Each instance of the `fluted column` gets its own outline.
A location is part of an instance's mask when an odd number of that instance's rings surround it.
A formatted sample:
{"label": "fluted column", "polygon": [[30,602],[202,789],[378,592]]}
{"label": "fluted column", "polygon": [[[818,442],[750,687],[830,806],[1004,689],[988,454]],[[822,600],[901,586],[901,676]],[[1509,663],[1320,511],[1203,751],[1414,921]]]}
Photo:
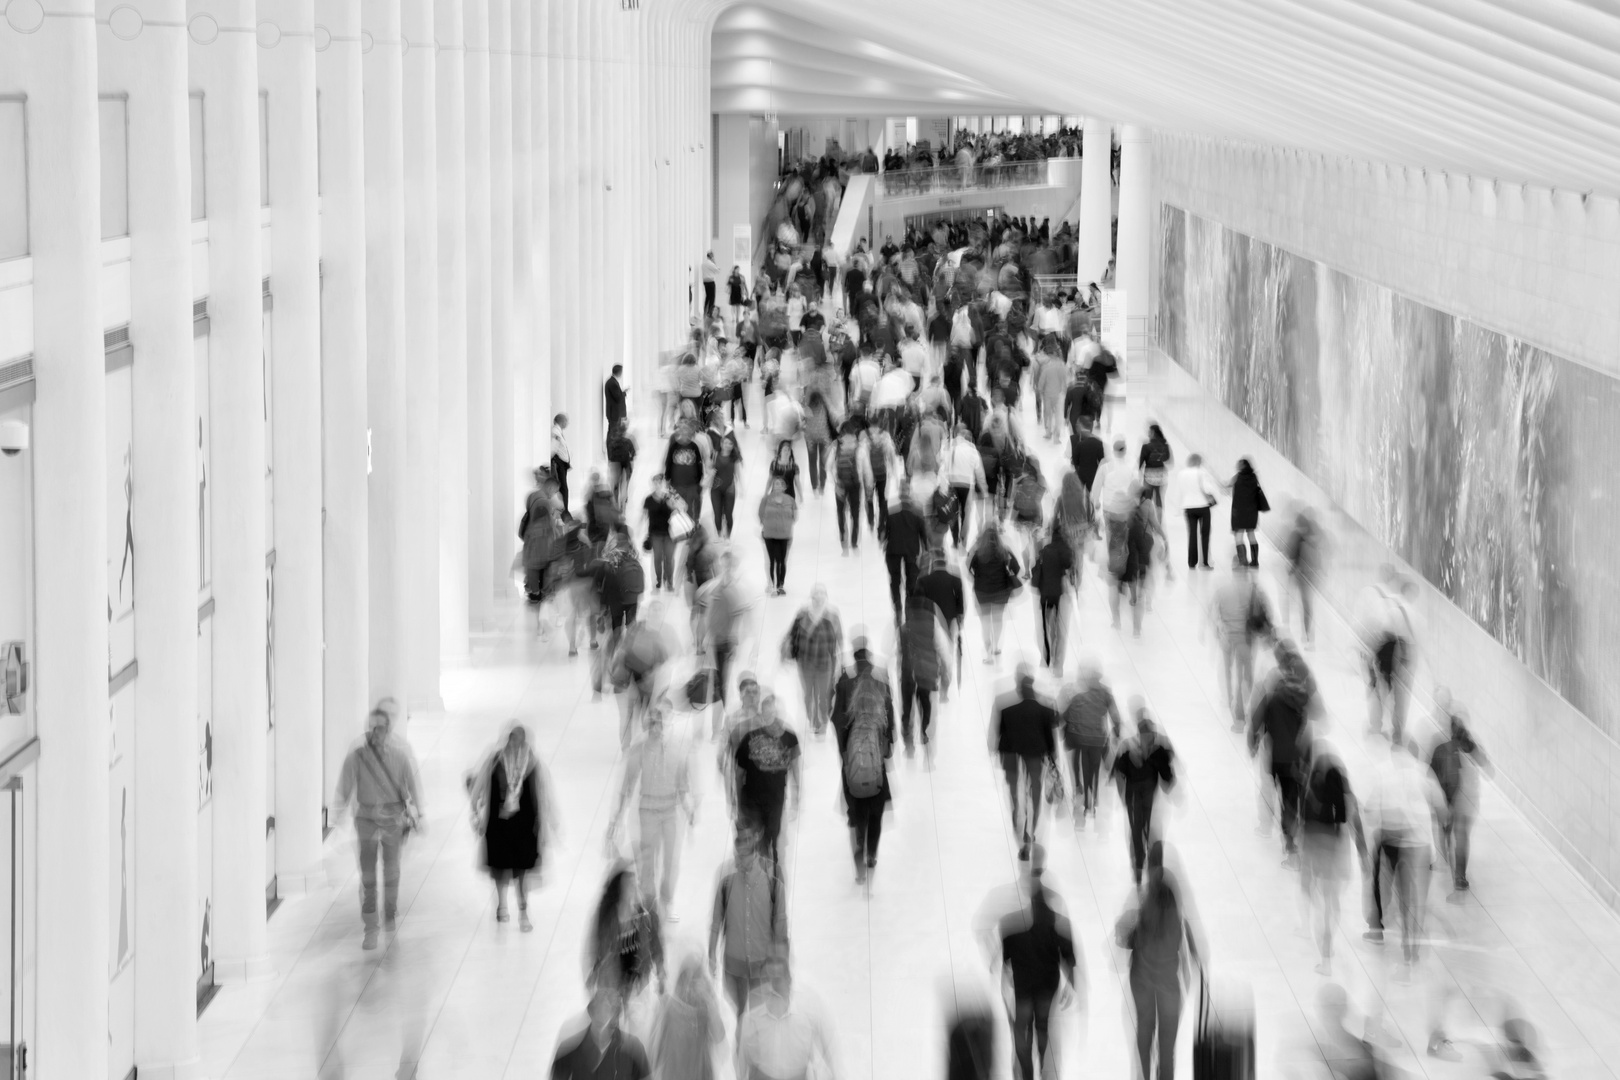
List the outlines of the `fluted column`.
{"label": "fluted column", "polygon": [[94,178],[99,170],[96,42],[93,4],[87,0],[59,0],[34,34],[19,34],[0,17],[0,92],[27,95],[28,224],[32,250],[36,397],[32,410],[32,466],[36,544],[34,558],[34,708],[42,748],[37,768],[37,910],[36,1032],[29,1059],[35,1075],[50,1080],[108,1075],[109,860],[106,536],[106,444],[105,369],[99,308],[100,207]]}
{"label": "fluted column", "polygon": [[555,360],[550,329],[552,321],[551,222],[549,191],[551,146],[550,27],[545,5],[537,5],[531,10],[530,27],[531,144],[530,179],[532,202],[531,248],[533,259],[533,293],[535,297],[530,333],[531,350],[529,415],[531,456],[537,461],[546,454],[548,428],[544,426],[553,414],[550,375]]}
{"label": "fluted column", "polygon": [[489,0],[464,0],[465,14],[466,121],[467,305],[467,358],[469,574],[471,625],[476,630],[489,628],[493,624],[495,567],[494,558],[494,442],[490,428],[493,406],[491,375],[491,237]]}
{"label": "fluted column", "polygon": [[97,41],[101,92],[127,95],[131,338],[140,353],[132,372],[133,529],[140,567],[134,583],[139,738],[135,741],[133,907],[133,938],[139,944],[134,971],[134,1061],[143,1075],[169,1078],[194,1075],[198,1059],[196,1015],[197,795],[196,779],[198,522],[195,470],[195,365],[165,359],[191,356],[193,346],[187,41],[185,0],[144,0],[139,10],[147,25],[129,41],[100,26]]}
{"label": "fluted column", "polygon": [[[257,48],[254,35],[232,29],[205,43],[194,37],[190,50],[191,85],[204,94],[205,166],[209,246],[209,407],[213,629],[212,661],[214,869],[213,941],[216,980],[230,983],[267,973],[269,966],[266,935],[267,693],[265,670],[267,635],[266,581],[265,406],[262,370],[262,287]],[[252,0],[190,0],[189,16],[210,15],[222,28],[246,28],[256,23]]]}
{"label": "fluted column", "polygon": [[406,433],[404,231],[404,171],[400,10],[398,0],[362,0],[367,273],[367,399],[371,449],[368,503],[370,566],[370,699],[389,697],[408,702],[405,675],[408,577],[405,558],[409,528],[406,506],[408,482]]}
{"label": "fluted column", "polygon": [[1127,362],[1141,355],[1146,346],[1151,312],[1151,277],[1153,230],[1153,209],[1151,163],[1152,146],[1150,129],[1136,125],[1124,125],[1121,136],[1121,170],[1116,287],[1124,292],[1126,313]]}
{"label": "fluted column", "polygon": [[515,521],[513,406],[513,185],[512,162],[513,128],[511,44],[512,0],[489,0],[491,271],[491,412],[483,415],[492,428],[492,580],[488,583],[497,596],[510,589],[510,569],[516,544]]}
{"label": "fluted column", "polygon": [[271,286],[275,304],[271,391],[275,565],[275,770],[276,864],[279,891],[293,895],[323,885],[320,757],[323,737],[321,357],[321,219],[317,164],[316,64],[313,0],[259,0],[258,15],[267,28],[260,41],[275,43],[260,50],[259,80],[268,94],[270,193],[272,220]]}
{"label": "fluted column", "polygon": [[436,141],[438,242],[440,482],[439,638],[442,657],[459,660],[469,655],[468,529],[467,298],[466,62],[463,0],[436,0],[434,16],[438,52]]}
{"label": "fluted column", "polygon": [[566,411],[570,398],[571,371],[580,355],[577,334],[579,271],[579,224],[577,216],[577,183],[580,130],[574,113],[578,99],[574,81],[579,65],[575,32],[576,4],[564,2],[548,5],[551,31],[550,112],[552,125],[550,165],[550,255],[553,268],[553,316],[551,328],[551,355],[558,360],[550,368],[550,387],[553,411]]}
{"label": "fluted column", "polygon": [[403,76],[405,315],[405,407],[407,496],[403,537],[405,558],[406,689],[412,709],[442,711],[440,692],[439,517],[439,289],[437,115],[435,17],[433,0],[403,0],[401,8],[404,39]]}
{"label": "fluted column", "polygon": [[359,734],[368,707],[369,593],[367,386],[366,224],[360,0],[316,0],[317,44],[327,43],[317,56],[322,216],[322,340],[324,571],[323,579],[325,776],[322,789],[330,799],[344,757]]}
{"label": "fluted column", "polygon": [[1101,280],[1112,253],[1112,127],[1106,119],[1088,116],[1083,123],[1082,164],[1078,238],[1078,279],[1081,284]]}
{"label": "fluted column", "polygon": [[516,500],[526,495],[528,473],[537,462],[533,416],[533,385],[535,358],[533,331],[536,305],[533,240],[533,207],[531,139],[531,24],[534,8],[525,0],[512,4],[511,47],[513,237],[513,388],[510,412],[513,426],[513,463],[508,468],[508,481]]}

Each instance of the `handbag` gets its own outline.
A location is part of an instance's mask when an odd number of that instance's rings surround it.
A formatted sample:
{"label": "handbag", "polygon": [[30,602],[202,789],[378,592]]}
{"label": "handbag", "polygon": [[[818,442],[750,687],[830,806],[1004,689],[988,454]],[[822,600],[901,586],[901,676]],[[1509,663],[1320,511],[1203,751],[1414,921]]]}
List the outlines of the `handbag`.
{"label": "handbag", "polygon": [[1044,777],[1045,799],[1048,804],[1055,805],[1062,803],[1067,796],[1062,774],[1055,760],[1048,757],[1044,769]]}
{"label": "handbag", "polygon": [[692,518],[685,510],[675,509],[671,515],[669,527],[669,534],[672,540],[679,541],[687,539],[696,527]]}
{"label": "handbag", "polygon": [[404,807],[403,817],[402,839],[407,838],[413,833],[422,830],[422,822],[418,811],[414,803],[401,789],[372,745],[368,743],[365,748],[375,766],[367,761],[367,769],[377,776],[379,773]]}

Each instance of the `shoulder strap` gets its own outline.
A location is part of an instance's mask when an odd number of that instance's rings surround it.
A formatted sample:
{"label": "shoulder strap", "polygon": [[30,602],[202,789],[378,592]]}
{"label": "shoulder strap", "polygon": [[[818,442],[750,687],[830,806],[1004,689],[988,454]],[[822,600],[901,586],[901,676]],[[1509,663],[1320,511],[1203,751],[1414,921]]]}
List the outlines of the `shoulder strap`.
{"label": "shoulder strap", "polygon": [[366,767],[375,776],[380,774],[399,801],[403,803],[408,801],[397,783],[376,751],[368,741],[365,747],[365,751],[369,752],[370,758],[376,762],[375,767],[368,762]]}

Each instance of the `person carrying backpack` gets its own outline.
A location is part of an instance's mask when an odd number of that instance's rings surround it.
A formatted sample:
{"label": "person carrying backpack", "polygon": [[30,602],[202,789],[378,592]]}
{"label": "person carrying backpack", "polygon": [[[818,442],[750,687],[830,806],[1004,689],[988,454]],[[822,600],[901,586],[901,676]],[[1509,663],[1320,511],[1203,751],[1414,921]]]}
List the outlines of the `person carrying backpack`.
{"label": "person carrying backpack", "polygon": [[832,720],[840,751],[842,781],[858,884],[865,884],[876,864],[883,815],[892,797],[887,774],[887,762],[891,758],[896,733],[892,691],[885,676],[874,667],[865,637],[857,637],[853,644],[854,665],[840,676],[834,694]]}
{"label": "person carrying backpack", "polygon": [[[835,460],[835,472],[837,517],[841,544],[844,555],[859,547],[861,510],[872,484],[872,472],[868,452],[857,433],[846,429],[838,438]],[[846,513],[849,520],[846,532]]]}
{"label": "person carrying backpack", "polygon": [[1014,525],[1024,537],[1024,561],[1026,566],[1033,567],[1035,560],[1035,535],[1044,523],[1044,500],[1047,488],[1038,463],[1033,456],[1025,457],[1019,476],[1014,480],[1011,495]]}
{"label": "person carrying backpack", "polygon": [[773,958],[787,954],[788,931],[780,870],[776,865],[761,858],[758,830],[745,827],[737,830],[734,860],[721,876],[714,899],[707,948],[711,976],[719,974],[723,963],[724,989],[736,1010],[739,1023],[748,1005],[750,993],[764,981],[766,965]]}
{"label": "person carrying backpack", "polygon": [[1121,715],[1113,693],[1103,679],[1101,668],[1094,658],[1086,657],[1080,662],[1078,682],[1067,688],[1059,707],[1064,745],[1070,760],[1075,795],[1074,813],[1077,829],[1087,816],[1095,818],[1098,799],[1101,764],[1121,738]]}

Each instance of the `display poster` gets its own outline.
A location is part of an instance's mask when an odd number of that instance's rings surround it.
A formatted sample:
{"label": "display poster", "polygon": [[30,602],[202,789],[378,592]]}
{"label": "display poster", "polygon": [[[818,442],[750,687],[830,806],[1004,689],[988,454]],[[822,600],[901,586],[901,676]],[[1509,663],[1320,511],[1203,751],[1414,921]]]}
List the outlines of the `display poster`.
{"label": "display poster", "polygon": [[733,225],[732,250],[732,264],[742,267],[744,278],[751,291],[753,283],[752,272],[752,234],[751,225],[744,223]]}

